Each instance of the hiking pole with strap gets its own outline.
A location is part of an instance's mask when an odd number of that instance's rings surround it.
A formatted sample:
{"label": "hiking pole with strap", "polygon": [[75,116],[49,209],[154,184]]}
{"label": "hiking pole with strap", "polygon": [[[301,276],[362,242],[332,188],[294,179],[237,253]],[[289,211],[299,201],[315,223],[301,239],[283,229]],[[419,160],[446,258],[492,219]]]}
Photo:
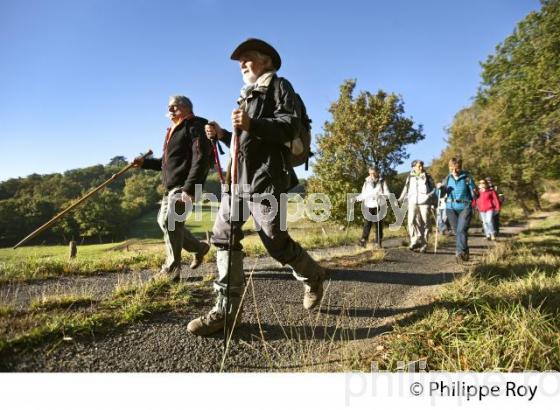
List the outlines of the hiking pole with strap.
{"label": "hiking pole with strap", "polygon": [[[15,245],[12,247],[15,249],[30,240],[34,238],[50,227],[65,215],[82,203],[126,172],[136,164],[132,162],[115,174],[114,174],[107,180],[93,189],[74,203],[62,211],[57,214],[47,222],[28,235]],[[140,157],[144,160],[152,154],[152,150],[150,150]]]}

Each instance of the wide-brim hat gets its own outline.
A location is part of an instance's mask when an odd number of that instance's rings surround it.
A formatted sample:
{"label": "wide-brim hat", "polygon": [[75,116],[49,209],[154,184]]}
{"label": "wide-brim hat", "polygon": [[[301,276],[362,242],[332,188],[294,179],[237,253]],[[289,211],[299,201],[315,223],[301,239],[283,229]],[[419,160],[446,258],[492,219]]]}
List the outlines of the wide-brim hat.
{"label": "wide-brim hat", "polygon": [[250,51],[257,51],[270,57],[272,61],[273,66],[277,71],[281,66],[281,60],[280,56],[276,50],[269,44],[259,39],[254,38],[250,38],[238,45],[236,49],[232,53],[230,59],[238,61],[245,52]]}

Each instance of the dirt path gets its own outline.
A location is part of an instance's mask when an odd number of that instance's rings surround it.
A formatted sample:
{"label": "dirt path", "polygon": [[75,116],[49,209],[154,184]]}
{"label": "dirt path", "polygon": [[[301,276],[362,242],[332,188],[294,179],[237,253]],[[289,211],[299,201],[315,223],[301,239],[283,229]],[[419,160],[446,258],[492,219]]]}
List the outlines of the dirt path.
{"label": "dirt path", "polygon": [[[224,364],[224,371],[333,371],[349,369],[356,350],[375,342],[375,337],[390,330],[395,321],[420,309],[439,286],[452,280],[463,268],[456,264],[454,256],[454,237],[440,248],[437,255],[412,253],[402,246],[400,238],[386,242],[387,254],[384,262],[352,269],[332,270],[321,308],[313,312],[307,312],[302,307],[303,288],[292,277],[288,270],[282,268],[268,258],[247,260],[245,266],[249,281],[244,305],[243,322],[232,338]],[[172,313],[158,316],[93,340],[71,342],[56,349],[39,349],[13,359],[7,363],[8,369],[14,371],[177,371],[197,372],[220,371],[224,352],[222,335],[206,338],[190,336],[185,329],[188,321],[205,312],[210,306],[196,306],[184,314]],[[144,280],[147,272],[134,275],[109,275],[93,278],[76,278],[12,288],[2,288],[0,296],[16,298],[23,307],[31,297],[56,286],[66,289],[84,286],[97,288],[100,294],[113,288],[118,280]],[[471,254],[476,259],[491,246],[479,233],[470,237]],[[511,236],[522,228],[504,228],[504,233]],[[336,248],[339,253],[348,252],[351,248]]]}

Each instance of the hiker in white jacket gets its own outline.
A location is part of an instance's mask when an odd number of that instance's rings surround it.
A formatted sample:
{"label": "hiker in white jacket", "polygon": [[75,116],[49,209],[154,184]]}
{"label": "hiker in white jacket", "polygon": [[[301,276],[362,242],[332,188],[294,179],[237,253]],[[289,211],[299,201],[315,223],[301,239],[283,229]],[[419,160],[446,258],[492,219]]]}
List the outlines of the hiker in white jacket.
{"label": "hiker in white jacket", "polygon": [[426,252],[428,243],[429,225],[429,209],[433,204],[435,197],[436,187],[432,177],[424,170],[424,163],[420,160],[416,160],[412,162],[412,170],[408,176],[399,201],[408,200],[408,231],[410,238],[409,249],[413,251]]}
{"label": "hiker in white jacket", "polygon": [[[379,201],[385,201],[385,198],[388,196],[389,192],[386,182],[380,175],[378,168],[374,167],[370,167],[368,170],[369,176],[366,178],[362,188],[361,194],[355,199],[358,201],[363,201],[366,208],[371,216],[377,216],[381,205]],[[365,247],[368,240],[371,228],[374,223],[376,226],[376,240],[375,242],[380,249],[382,247],[383,227],[383,221],[372,221],[366,218],[364,223],[362,235],[359,242],[360,246]]]}

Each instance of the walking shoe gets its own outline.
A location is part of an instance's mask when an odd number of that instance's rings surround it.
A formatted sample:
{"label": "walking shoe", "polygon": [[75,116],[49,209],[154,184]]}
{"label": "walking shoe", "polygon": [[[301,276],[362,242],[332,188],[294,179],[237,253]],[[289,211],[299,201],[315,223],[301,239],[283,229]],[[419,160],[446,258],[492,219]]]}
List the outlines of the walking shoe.
{"label": "walking shoe", "polygon": [[323,268],[319,273],[319,276],[313,285],[304,285],[304,294],[303,305],[306,310],[312,309],[318,305],[321,301],[323,296],[323,283],[325,279],[326,274]]}
{"label": "walking shoe", "polygon": [[423,245],[425,246],[420,247],[418,251],[418,252],[422,253],[426,253],[427,249],[427,245]]}
{"label": "walking shoe", "polygon": [[194,254],[192,264],[191,262],[190,268],[194,270],[195,269],[199,267],[202,263],[205,255],[209,252],[210,248],[210,245],[205,242],[201,242],[203,248],[201,252],[200,253],[196,253]]}
{"label": "walking shoe", "polygon": [[414,244],[412,244],[408,246],[408,249],[411,251],[415,252],[416,250],[416,245]]}
{"label": "walking shoe", "polygon": [[207,336],[215,333],[219,331],[224,329],[225,321],[225,317],[223,313],[215,310],[211,310],[208,314],[199,317],[189,322],[187,327],[187,331],[195,335],[200,336]]}
{"label": "walking shoe", "polygon": [[366,240],[362,239],[360,239],[358,245],[365,248],[366,246]]}
{"label": "walking shoe", "polygon": [[[220,310],[212,309],[208,314],[199,317],[188,323],[187,330],[190,333],[199,336],[207,336],[224,330],[225,322],[225,315]],[[228,328],[231,329],[233,321],[234,329],[240,322],[242,311],[240,307],[233,316],[233,314],[228,317]]]}
{"label": "walking shoe", "polygon": [[456,257],[457,263],[467,262],[469,260],[469,256],[468,253],[464,252],[457,254]]}
{"label": "walking shoe", "polygon": [[491,234],[489,240],[493,241],[497,240],[496,239],[494,234]]}

